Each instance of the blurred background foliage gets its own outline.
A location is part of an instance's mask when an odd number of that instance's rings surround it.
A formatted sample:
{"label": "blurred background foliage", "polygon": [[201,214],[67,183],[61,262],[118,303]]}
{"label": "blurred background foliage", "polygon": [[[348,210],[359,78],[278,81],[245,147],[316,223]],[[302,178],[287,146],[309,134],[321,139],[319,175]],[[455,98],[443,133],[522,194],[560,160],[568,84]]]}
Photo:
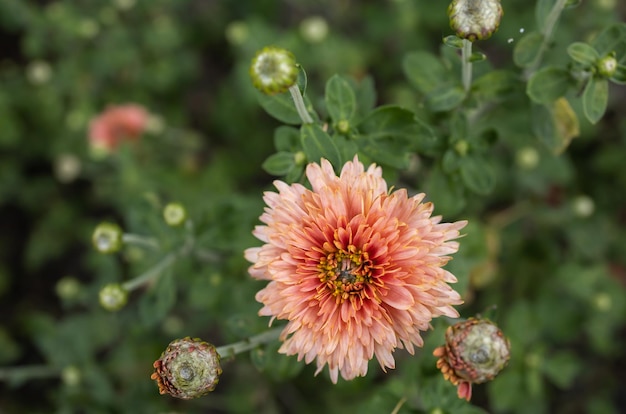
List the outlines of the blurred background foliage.
{"label": "blurred background foliage", "polygon": [[[437,156],[410,156],[402,171],[383,164],[389,182],[414,192],[425,190],[444,220],[469,219],[461,247],[448,267],[460,279],[456,287],[467,301],[459,310],[464,318],[480,313],[495,320],[512,341],[512,359],[495,382],[475,387],[472,405],[456,398],[456,391],[436,369],[432,350],[442,342],[446,320],[435,321],[423,350],[413,357],[396,351],[397,369],[384,375],[374,361],[367,377],[332,385],[325,373],[313,378],[314,368],[277,354],[275,343],[223,363],[224,372],[216,392],[200,399],[184,402],[160,395],[150,377],[153,362],[172,339],[192,335],[221,346],[264,330],[268,321],[255,316],[260,306],[253,298],[261,283],[250,280],[242,251],[259,243],[250,234],[263,208],[261,196],[274,178],[260,167],[274,151],[274,130],[281,124],[262,111],[248,77],[249,61],[257,50],[271,43],[291,50],[308,73],[307,94],[314,106],[323,108],[325,82],[335,73],[373,86],[375,105],[396,104],[417,112],[435,126],[441,117],[424,106],[423,97],[405,74],[408,55],[427,52],[445,57],[444,64],[454,66],[454,49],[443,47],[441,39],[450,33],[445,3],[413,0],[361,1],[348,0],[290,1],[135,0],[89,1],[0,0],[0,412],[5,413],[245,413],[390,412],[406,397],[399,413],[617,413],[626,411],[626,327],[626,116],[626,89],[612,84],[607,112],[595,126],[584,118],[579,100],[569,100],[580,121],[580,134],[562,154],[556,155],[534,135],[528,118],[528,99],[512,99],[463,134],[493,172],[486,189],[470,180],[454,181],[440,171],[451,166]],[[184,203],[194,223],[198,246],[208,253],[177,261],[158,281],[132,294],[128,305],[116,314],[102,310],[97,299],[101,286],[135,277],[157,263],[163,253],[128,245],[119,256],[98,255],[90,245],[91,232],[102,219],[117,223],[129,232],[157,238],[165,251],[176,248],[185,237],[184,230],[166,227],[160,211],[169,200]],[[97,159],[89,150],[87,131],[90,119],[111,104],[139,102],[152,113],[150,130],[135,147],[125,146],[112,156]],[[575,41],[589,41],[605,27],[626,17],[626,4],[615,0],[590,0],[564,12],[545,62],[566,65],[566,46]],[[495,68],[514,71],[513,50],[526,31],[536,30],[535,6],[525,0],[505,0],[501,28],[490,40],[474,44],[489,60],[475,64],[475,79]],[[447,125],[450,149],[456,144],[454,124]]]}

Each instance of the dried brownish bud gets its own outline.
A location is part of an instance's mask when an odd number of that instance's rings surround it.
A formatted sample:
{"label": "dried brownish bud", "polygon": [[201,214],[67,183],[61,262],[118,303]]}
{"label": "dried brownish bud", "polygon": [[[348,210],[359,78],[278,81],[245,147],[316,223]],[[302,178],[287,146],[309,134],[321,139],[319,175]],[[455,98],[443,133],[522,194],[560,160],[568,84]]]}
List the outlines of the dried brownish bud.
{"label": "dried brownish bud", "polygon": [[500,0],[453,0],[448,7],[448,15],[450,19],[450,25],[458,37],[471,41],[488,39],[498,28],[503,15],[503,11]]}
{"label": "dried brownish bud", "polygon": [[437,366],[442,372],[445,379],[458,387],[458,396],[469,401],[471,397],[471,391],[472,384],[479,384],[492,380],[506,365],[510,356],[510,343],[499,328],[489,320],[471,318],[467,320],[448,327],[445,337],[445,345],[435,349],[433,355],[438,357]]}
{"label": "dried brownish bud", "polygon": [[214,346],[197,338],[186,337],[182,339],[178,339],[171,342],[161,356],[153,365],[155,371],[150,377],[157,382],[160,394],[168,394],[174,397],[184,399],[190,399],[202,396],[214,390],[218,383],[222,370],[220,364],[220,356]]}

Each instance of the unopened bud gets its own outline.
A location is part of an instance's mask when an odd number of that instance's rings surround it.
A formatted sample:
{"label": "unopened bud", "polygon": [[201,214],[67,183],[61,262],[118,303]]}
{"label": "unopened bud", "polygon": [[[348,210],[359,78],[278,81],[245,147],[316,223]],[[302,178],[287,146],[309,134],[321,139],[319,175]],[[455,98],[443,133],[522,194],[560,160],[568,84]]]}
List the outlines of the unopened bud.
{"label": "unopened bud", "polygon": [[326,38],[329,31],[328,24],[324,18],[319,16],[314,16],[304,19],[300,24],[300,32],[304,39],[311,43],[318,43],[322,41]]}
{"label": "unopened bud", "polygon": [[165,207],[163,212],[163,216],[166,223],[170,226],[174,227],[179,226],[184,223],[187,217],[186,209],[179,203],[168,203]]}
{"label": "unopened bud", "polygon": [[612,53],[607,56],[597,61],[596,66],[598,73],[599,74],[604,77],[609,78],[614,75],[618,67],[618,63],[615,57],[615,53]]}
{"label": "unopened bud", "polygon": [[153,365],[155,371],[150,377],[157,382],[160,394],[168,394],[174,397],[184,399],[190,399],[202,396],[214,390],[218,383],[222,370],[220,364],[220,356],[214,346],[197,338],[186,337],[171,342],[158,360]]}
{"label": "unopened bud", "polygon": [[456,385],[459,398],[470,400],[472,384],[479,384],[492,380],[506,365],[510,356],[510,345],[509,341],[495,324],[485,319],[470,318],[466,321],[448,327],[445,337],[446,345],[436,348],[433,353],[438,359],[437,366],[442,372],[445,379]]}
{"label": "unopened bud", "polygon": [[254,86],[262,92],[269,95],[285,92],[297,82],[298,70],[294,55],[290,52],[284,49],[273,47],[266,47],[259,51],[253,59],[250,69],[250,73]]}
{"label": "unopened bud", "polygon": [[122,237],[123,233],[120,227],[114,223],[103,222],[97,226],[92,236],[92,241],[95,248],[98,252],[106,254],[114,253],[120,250],[123,244]]}
{"label": "unopened bud", "polygon": [[337,131],[340,133],[345,135],[346,134],[350,131],[350,124],[348,120],[340,120],[337,124]]}
{"label": "unopened bud", "polygon": [[503,10],[501,5],[500,0],[453,0],[448,9],[448,15],[450,19],[450,26],[456,33],[458,37],[471,41],[488,39],[491,35],[497,31],[503,14]]}
{"label": "unopened bud", "polygon": [[535,148],[531,147],[524,147],[517,151],[516,156],[516,162],[519,167],[525,170],[532,170],[538,165],[539,161],[539,153]]}
{"label": "unopened bud", "polygon": [[61,378],[64,384],[69,387],[75,387],[80,384],[82,376],[80,370],[76,366],[72,365],[67,365],[61,372]]}
{"label": "unopened bud", "polygon": [[110,284],[105,286],[100,290],[99,295],[99,301],[101,306],[105,309],[109,311],[118,311],[126,305],[128,297],[128,291],[124,287],[119,284]]}
{"label": "unopened bud", "polygon": [[584,218],[588,217],[592,215],[595,209],[595,205],[593,199],[584,195],[576,197],[573,201],[573,209],[575,214],[579,217]]}

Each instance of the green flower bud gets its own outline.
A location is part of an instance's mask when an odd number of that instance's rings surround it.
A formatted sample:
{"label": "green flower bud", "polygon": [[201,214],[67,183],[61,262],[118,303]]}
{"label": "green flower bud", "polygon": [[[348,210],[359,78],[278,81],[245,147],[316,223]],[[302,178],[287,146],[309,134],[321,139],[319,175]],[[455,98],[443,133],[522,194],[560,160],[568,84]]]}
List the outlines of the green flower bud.
{"label": "green flower bud", "polygon": [[618,67],[618,63],[615,57],[615,53],[612,53],[597,61],[596,66],[598,73],[599,74],[604,77],[609,78],[614,75]]}
{"label": "green flower bud", "polygon": [[120,250],[123,244],[122,235],[123,237],[123,232],[119,226],[113,223],[103,222],[97,226],[92,236],[92,241],[95,248],[98,252],[106,254],[114,253]]}
{"label": "green flower bud", "polygon": [[302,151],[299,151],[294,154],[294,163],[299,166],[301,166],[305,164],[307,160],[306,154]]}
{"label": "green flower bud", "polygon": [[462,139],[455,143],[454,148],[457,153],[458,154],[463,157],[463,156],[467,155],[467,154],[469,150],[469,143],[465,140]]}
{"label": "green flower bud", "polygon": [[294,55],[290,52],[284,49],[273,47],[266,47],[259,51],[253,59],[250,69],[250,74],[255,87],[265,94],[272,95],[285,92],[297,82],[298,70]]}
{"label": "green flower bud", "polygon": [[300,23],[300,32],[304,39],[310,43],[318,43],[322,41],[327,37],[329,30],[328,24],[326,20],[322,17],[318,16],[313,16],[305,19]]}
{"label": "green flower bud", "polygon": [[168,394],[174,397],[184,399],[190,399],[202,396],[214,390],[218,383],[222,370],[220,364],[220,356],[214,346],[197,338],[186,337],[171,342],[158,360],[153,365],[155,371],[150,377],[157,382],[160,394]]}
{"label": "green flower bud", "polygon": [[453,0],[448,9],[448,15],[450,19],[450,26],[456,33],[458,37],[472,41],[488,39],[491,35],[497,31],[503,14],[503,10],[501,5],[500,0]]}
{"label": "green flower bud", "polygon": [[458,396],[469,401],[471,397],[471,385],[483,383],[492,380],[506,365],[510,357],[510,343],[498,327],[489,320],[471,318],[466,321],[448,327],[445,337],[446,342],[444,346],[436,348],[433,354],[438,357],[437,366],[442,372],[445,379],[458,386]]}
{"label": "green flower bud", "polygon": [[63,300],[72,300],[78,297],[80,293],[82,288],[81,283],[77,279],[73,277],[68,276],[64,277],[57,282],[55,286],[55,290],[58,297]]}
{"label": "green flower bud", "polygon": [[595,209],[595,205],[593,200],[589,197],[584,195],[580,195],[573,200],[572,204],[573,210],[577,217],[586,218],[592,215]]}
{"label": "green flower bud", "polygon": [[174,227],[179,226],[185,222],[187,217],[186,209],[179,203],[168,203],[165,207],[163,211],[163,216],[165,221],[169,226]]}
{"label": "green flower bud", "polygon": [[99,301],[101,306],[105,309],[109,311],[118,311],[126,305],[128,297],[128,291],[124,287],[119,284],[108,284],[101,289],[99,293]]}
{"label": "green flower bud", "polygon": [[345,135],[346,134],[350,131],[350,124],[348,120],[340,120],[337,124],[337,131],[340,133]]}
{"label": "green flower bud", "polygon": [[75,387],[80,384],[82,377],[80,370],[76,366],[72,365],[67,365],[61,372],[61,377],[62,381],[66,386],[71,387]]}

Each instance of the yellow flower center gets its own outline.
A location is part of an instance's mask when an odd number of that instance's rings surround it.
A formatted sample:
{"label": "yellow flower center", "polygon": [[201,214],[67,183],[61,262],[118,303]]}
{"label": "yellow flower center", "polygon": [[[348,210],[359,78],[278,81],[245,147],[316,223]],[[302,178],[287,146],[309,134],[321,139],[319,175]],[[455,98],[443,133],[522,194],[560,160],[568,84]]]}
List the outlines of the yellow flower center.
{"label": "yellow flower center", "polygon": [[342,303],[347,299],[356,299],[357,295],[362,297],[364,287],[371,281],[371,269],[373,265],[367,252],[362,251],[353,245],[349,245],[346,249],[342,249],[332,252],[321,258],[318,267],[320,271],[319,278],[323,284],[320,290],[328,289],[336,299],[336,303]]}

